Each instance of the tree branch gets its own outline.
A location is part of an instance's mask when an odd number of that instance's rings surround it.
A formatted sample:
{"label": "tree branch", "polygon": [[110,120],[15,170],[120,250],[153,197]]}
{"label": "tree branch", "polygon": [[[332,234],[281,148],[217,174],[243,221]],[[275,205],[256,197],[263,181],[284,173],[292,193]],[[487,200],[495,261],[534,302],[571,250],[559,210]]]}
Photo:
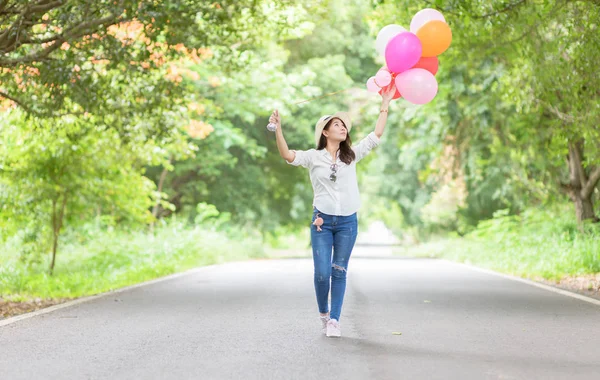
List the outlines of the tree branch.
{"label": "tree branch", "polygon": [[[561,120],[568,123],[573,123],[579,121],[584,121],[586,117],[582,116],[576,117],[567,113],[561,111],[555,106],[545,101],[535,98],[535,102],[541,105],[547,109],[552,114],[557,117]],[[562,98],[560,98],[560,99],[562,103]]]}
{"label": "tree branch", "polygon": [[11,9],[5,10],[0,11],[0,15],[6,16],[7,15],[17,15],[21,13],[21,12],[17,10],[13,10],[13,8],[9,8]]}
{"label": "tree branch", "polygon": [[17,99],[2,91],[0,91],[0,96],[10,100],[14,102],[22,108],[29,113],[32,113],[32,110],[21,101]]}
{"label": "tree branch", "polygon": [[40,44],[53,42],[61,37],[62,36],[58,34],[52,36],[41,39],[27,38],[20,41],[21,46],[22,45],[27,44]]}
{"label": "tree branch", "polygon": [[584,171],[582,162],[583,162],[581,153],[583,146],[583,141],[577,141],[575,142],[569,142],[568,146],[569,152],[569,160],[570,170],[571,184],[574,186],[572,187],[581,189],[585,187],[587,182],[586,176]]}
{"label": "tree branch", "polygon": [[596,167],[590,174],[590,176],[587,182],[581,191],[581,194],[584,199],[587,199],[591,194],[600,180],[600,167]]}
{"label": "tree branch", "polygon": [[508,12],[514,8],[526,2],[526,0],[520,0],[513,3],[508,4],[507,6],[502,9],[486,14],[473,16],[473,18],[486,18],[496,16],[500,14],[500,13],[504,13]]}
{"label": "tree branch", "polygon": [[4,14],[8,12],[11,12],[6,10],[6,6],[7,6],[10,0],[2,0],[0,3],[0,14]]}
{"label": "tree branch", "polygon": [[19,15],[10,26],[0,33],[0,46],[2,46],[3,53],[10,52],[19,46],[21,37],[26,35],[25,31],[27,28],[36,24],[36,20],[42,17],[44,13],[52,9],[58,8],[64,4],[67,0],[62,0],[52,1],[44,0],[32,5],[25,5],[22,9],[14,8],[11,14],[17,14]]}
{"label": "tree branch", "polygon": [[65,4],[67,0],[56,0],[58,1],[50,2],[46,1],[42,1],[37,4],[30,7],[29,8],[30,13],[44,13],[52,9],[57,8]]}
{"label": "tree branch", "polygon": [[41,61],[45,59],[48,55],[59,48],[64,40],[65,39],[57,39],[55,43],[40,51],[18,58],[3,60],[0,59],[0,66],[6,67],[15,65],[21,63],[26,63],[36,61]]}
{"label": "tree branch", "polygon": [[19,10],[18,9],[19,13],[20,17],[19,17],[13,21],[13,22],[10,26],[0,33],[0,40],[4,39],[12,30],[16,29],[19,24],[20,24],[22,20],[27,14],[28,9],[26,5],[25,7]]}
{"label": "tree branch", "polygon": [[85,111],[69,112],[64,112],[60,113],[52,111],[46,112],[42,112],[36,111],[32,109],[22,101],[0,90],[0,97],[8,99],[16,103],[20,107],[30,114],[35,115],[41,117],[52,117],[75,116],[81,116],[85,114]]}
{"label": "tree branch", "polygon": [[99,19],[85,22],[73,27],[69,30],[64,32],[53,44],[40,51],[38,51],[22,57],[4,60],[0,59],[0,66],[6,67],[15,65],[21,63],[27,63],[35,61],[40,61],[46,59],[51,53],[59,48],[63,42],[65,42],[70,39],[80,37],[90,32],[90,29],[98,27],[107,24],[111,24],[119,19],[119,15],[111,14],[112,15]]}
{"label": "tree branch", "polygon": [[[497,10],[487,14],[479,15],[471,14],[467,12],[472,18],[477,19],[481,19],[496,16],[502,13],[505,13],[520,5],[525,3],[528,0],[520,0],[513,3],[509,3],[502,9]],[[461,17],[462,14],[457,12],[450,8],[443,8],[439,6],[431,1],[425,0],[424,2],[432,8],[436,9],[444,13],[450,14],[454,14]]]}

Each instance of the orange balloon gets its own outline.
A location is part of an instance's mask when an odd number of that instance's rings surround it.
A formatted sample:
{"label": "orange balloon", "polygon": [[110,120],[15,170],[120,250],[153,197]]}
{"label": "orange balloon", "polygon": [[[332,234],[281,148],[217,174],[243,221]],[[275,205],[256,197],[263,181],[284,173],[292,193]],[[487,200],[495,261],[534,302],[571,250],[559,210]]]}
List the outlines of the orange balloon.
{"label": "orange balloon", "polygon": [[422,57],[432,57],[437,56],[447,50],[451,43],[452,35],[450,28],[445,22],[438,20],[433,20],[426,23],[420,28],[417,30],[416,34],[422,44]]}

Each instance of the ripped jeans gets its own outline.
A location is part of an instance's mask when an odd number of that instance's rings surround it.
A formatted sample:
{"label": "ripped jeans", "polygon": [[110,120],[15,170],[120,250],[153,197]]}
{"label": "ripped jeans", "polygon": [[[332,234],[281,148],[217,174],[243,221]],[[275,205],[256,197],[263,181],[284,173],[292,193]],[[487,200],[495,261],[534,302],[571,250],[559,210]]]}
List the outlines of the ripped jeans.
{"label": "ripped jeans", "polygon": [[348,264],[357,236],[358,225],[356,213],[348,216],[335,216],[321,213],[314,208],[312,222],[319,216],[324,220],[319,232],[316,226],[311,224],[311,241],[313,253],[314,269],[314,283],[319,313],[325,313],[329,312],[328,303],[329,292],[331,287],[331,303],[330,318],[339,321],[345,292]]}

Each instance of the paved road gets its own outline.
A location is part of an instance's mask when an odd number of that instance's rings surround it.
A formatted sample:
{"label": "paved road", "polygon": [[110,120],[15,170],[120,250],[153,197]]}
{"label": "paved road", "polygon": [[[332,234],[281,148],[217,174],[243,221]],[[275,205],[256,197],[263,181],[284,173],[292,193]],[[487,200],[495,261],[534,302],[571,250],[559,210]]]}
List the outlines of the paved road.
{"label": "paved road", "polygon": [[311,260],[291,259],[244,262],[204,268],[194,273],[126,291],[0,327],[0,379],[333,379],[596,379],[600,378],[600,306],[442,261],[423,259],[356,257],[350,262],[348,292],[341,320],[343,336],[340,340],[321,336],[313,292]]}

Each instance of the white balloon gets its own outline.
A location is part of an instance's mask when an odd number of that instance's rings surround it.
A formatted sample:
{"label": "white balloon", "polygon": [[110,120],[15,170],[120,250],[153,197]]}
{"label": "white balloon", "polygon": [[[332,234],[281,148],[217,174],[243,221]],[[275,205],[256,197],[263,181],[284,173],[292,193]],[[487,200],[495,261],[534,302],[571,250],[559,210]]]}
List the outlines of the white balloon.
{"label": "white balloon", "polygon": [[441,12],[434,9],[429,8],[425,8],[416,13],[411,21],[410,26],[410,31],[416,34],[419,28],[429,21],[435,20],[439,20],[443,22],[446,22],[444,17]]}
{"label": "white balloon", "polygon": [[390,24],[382,28],[378,34],[376,40],[376,50],[381,56],[385,56],[385,50],[388,43],[390,39],[391,39],[398,34],[407,31],[406,29],[399,25],[394,24]]}

